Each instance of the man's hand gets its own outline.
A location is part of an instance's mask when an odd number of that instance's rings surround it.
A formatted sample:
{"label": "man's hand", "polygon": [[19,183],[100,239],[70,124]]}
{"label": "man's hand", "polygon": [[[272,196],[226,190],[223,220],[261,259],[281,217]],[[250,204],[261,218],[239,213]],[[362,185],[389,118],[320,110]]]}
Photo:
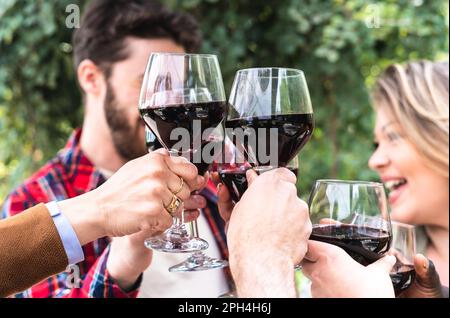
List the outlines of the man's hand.
{"label": "man's hand", "polygon": [[[217,203],[219,212],[222,218],[225,222],[225,231],[228,232],[228,227],[231,215],[232,212],[236,204],[232,199],[230,193],[228,189],[221,181],[218,173],[216,171],[212,176],[212,180],[217,186],[217,195],[218,199]],[[249,170],[246,172],[246,176],[249,187],[258,175],[252,170]]]}
{"label": "man's hand", "polygon": [[[227,236],[230,254],[229,258],[231,271],[236,282],[238,297],[296,297],[294,274],[294,266],[301,261],[307,250],[307,240],[311,232],[311,224],[306,203],[297,197],[296,178],[294,174],[285,168],[280,168],[264,173],[258,177],[254,171],[247,171],[249,187],[231,212],[227,210],[225,218],[229,217],[229,224]],[[223,186],[221,191],[226,190]]]}
{"label": "man's hand", "polygon": [[388,298],[395,297],[392,283],[389,274],[396,261],[395,256],[386,256],[373,263],[366,267],[353,260],[344,250],[334,245],[311,240],[308,243],[308,251],[302,263],[302,272],[312,281],[311,292],[313,297],[322,298],[330,297],[333,298]]}

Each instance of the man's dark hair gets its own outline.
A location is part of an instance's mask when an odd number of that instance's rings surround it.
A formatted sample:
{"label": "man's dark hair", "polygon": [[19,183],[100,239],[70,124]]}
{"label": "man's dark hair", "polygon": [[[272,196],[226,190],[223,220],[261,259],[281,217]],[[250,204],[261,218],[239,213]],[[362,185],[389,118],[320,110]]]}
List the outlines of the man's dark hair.
{"label": "man's dark hair", "polygon": [[125,39],[129,37],[146,38],[169,38],[189,52],[197,52],[201,44],[201,34],[197,23],[193,17],[187,13],[175,12],[170,10],[159,2],[154,0],[94,0],[89,3],[81,19],[81,27],[75,31],[73,38],[75,68],[85,59],[89,59],[99,66],[108,79],[111,71],[111,64],[126,59],[131,53],[127,51]]}

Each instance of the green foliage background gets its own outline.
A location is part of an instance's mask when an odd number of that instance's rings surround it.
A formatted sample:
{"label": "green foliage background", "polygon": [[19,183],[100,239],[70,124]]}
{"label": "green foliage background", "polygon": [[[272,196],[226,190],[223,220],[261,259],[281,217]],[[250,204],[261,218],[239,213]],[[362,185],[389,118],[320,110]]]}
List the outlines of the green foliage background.
{"label": "green foliage background", "polygon": [[[433,59],[448,59],[448,2],[439,0],[395,0],[374,1],[352,0],[166,0],[166,4],[173,8],[188,11],[195,15],[201,23],[205,39],[202,51],[218,54],[227,90],[229,92],[235,71],[241,68],[260,66],[282,66],[302,69],[306,74],[316,116],[316,126],[313,138],[301,153],[299,189],[304,198],[307,194],[314,180],[320,178],[371,179],[377,178],[367,167],[367,161],[371,153],[373,116],[370,106],[368,90],[378,74],[390,63],[422,58]],[[85,0],[0,0],[0,198],[4,197],[7,192],[53,155],[64,143],[73,128],[81,124],[82,106],[72,64],[70,39],[73,30],[66,27],[67,5],[76,4],[83,8]]]}

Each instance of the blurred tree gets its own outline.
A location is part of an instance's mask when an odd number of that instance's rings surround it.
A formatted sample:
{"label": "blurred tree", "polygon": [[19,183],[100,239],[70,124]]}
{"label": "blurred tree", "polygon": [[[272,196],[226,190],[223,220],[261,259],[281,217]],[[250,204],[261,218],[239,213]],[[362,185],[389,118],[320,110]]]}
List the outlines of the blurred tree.
{"label": "blurred tree", "polygon": [[[203,51],[218,54],[228,93],[236,69],[259,66],[282,66],[302,69],[306,75],[311,93],[316,120],[315,134],[300,156],[300,187],[302,196],[306,196],[314,180],[320,178],[372,179],[376,176],[367,169],[367,161],[371,153],[373,117],[367,89],[384,67],[391,63],[421,58],[434,59],[440,54],[448,55],[448,5],[447,1],[405,0],[389,0],[373,2],[361,0],[302,0],[165,0],[170,7],[191,12],[201,23],[205,39]],[[0,8],[0,195],[21,180],[63,145],[72,127],[80,124],[81,104],[72,64],[70,38],[73,30],[66,27],[66,5],[71,4],[85,4],[83,0],[1,0]]]}
{"label": "blurred tree", "polygon": [[66,28],[66,6],[77,1],[69,0],[48,1],[2,0],[0,4],[0,194],[2,199],[13,186],[20,182],[45,161],[54,155],[57,150],[63,146],[73,127],[79,125],[81,110],[80,95],[77,87],[71,54],[71,39],[72,29]]}

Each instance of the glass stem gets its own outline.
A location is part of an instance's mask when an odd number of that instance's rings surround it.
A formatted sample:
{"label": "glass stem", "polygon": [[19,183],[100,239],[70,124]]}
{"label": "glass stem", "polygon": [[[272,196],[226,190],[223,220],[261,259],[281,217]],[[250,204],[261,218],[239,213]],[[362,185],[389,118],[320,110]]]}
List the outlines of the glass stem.
{"label": "glass stem", "polygon": [[[180,236],[184,236],[188,235],[186,227],[183,221],[183,217],[180,218],[175,216],[173,218],[173,227],[172,232]],[[183,216],[183,213],[182,214]]]}
{"label": "glass stem", "polygon": [[191,236],[197,238],[199,237],[198,225],[197,220],[195,220],[190,222],[189,223]]}

